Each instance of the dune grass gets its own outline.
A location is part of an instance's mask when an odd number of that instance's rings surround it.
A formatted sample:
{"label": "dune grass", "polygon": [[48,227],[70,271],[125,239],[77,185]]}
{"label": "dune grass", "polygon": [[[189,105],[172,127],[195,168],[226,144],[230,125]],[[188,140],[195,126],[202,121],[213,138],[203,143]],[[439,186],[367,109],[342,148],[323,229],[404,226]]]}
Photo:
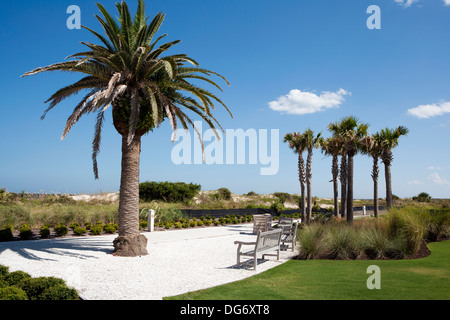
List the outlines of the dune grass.
{"label": "dune grass", "polygon": [[[285,263],[280,266],[243,280],[224,285],[171,297],[166,297],[165,300],[446,300],[450,299],[450,240],[428,244],[431,255],[425,258],[413,260],[292,260]],[[367,268],[372,265],[380,266],[381,273],[381,289],[369,290],[366,285],[368,277]]]}

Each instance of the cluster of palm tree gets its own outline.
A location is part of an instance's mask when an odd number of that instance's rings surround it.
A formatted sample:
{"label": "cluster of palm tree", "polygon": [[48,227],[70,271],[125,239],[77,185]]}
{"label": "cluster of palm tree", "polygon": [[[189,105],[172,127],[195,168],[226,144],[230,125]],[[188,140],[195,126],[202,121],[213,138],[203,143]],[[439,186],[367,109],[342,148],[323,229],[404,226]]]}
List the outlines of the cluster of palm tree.
{"label": "cluster of palm tree", "polygon": [[[301,203],[302,221],[308,224],[311,219],[312,204],[311,197],[311,182],[312,150],[319,147],[324,154],[332,157],[332,173],[334,208],[334,216],[346,218],[348,222],[353,222],[353,169],[354,157],[359,153],[370,156],[373,161],[372,175],[374,190],[374,215],[378,218],[378,193],[379,159],[384,164],[385,170],[386,192],[386,207],[390,208],[392,204],[392,186],[390,169],[393,159],[393,150],[398,144],[399,138],[408,133],[408,129],[402,126],[393,129],[385,128],[374,134],[369,135],[369,125],[352,116],[344,118],[337,122],[330,123],[327,127],[332,136],[323,139],[321,133],[315,134],[311,129],[307,129],[302,133],[295,132],[286,134],[284,140],[298,156],[299,177],[301,188]],[[306,171],[303,156],[304,151],[308,152]],[[341,190],[341,199],[339,208],[339,185],[338,180],[340,180]],[[305,202],[305,183],[307,190],[307,198]]]}

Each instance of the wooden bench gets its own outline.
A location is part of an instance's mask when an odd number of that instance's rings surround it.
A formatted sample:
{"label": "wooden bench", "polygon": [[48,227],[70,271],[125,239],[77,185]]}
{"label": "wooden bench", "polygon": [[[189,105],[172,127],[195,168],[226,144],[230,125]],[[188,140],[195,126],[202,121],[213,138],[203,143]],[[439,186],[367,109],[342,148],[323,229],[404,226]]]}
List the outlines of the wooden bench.
{"label": "wooden bench", "polygon": [[253,234],[257,234],[259,230],[263,232],[271,230],[272,220],[272,216],[269,214],[265,214],[261,215],[253,215],[253,220],[254,224],[253,225]]}
{"label": "wooden bench", "polygon": [[282,247],[288,248],[287,247],[289,246],[285,243],[290,244],[288,243],[292,244],[292,251],[294,251],[295,246],[297,239],[297,232],[299,223],[297,222],[289,229],[284,228],[283,231],[282,240],[281,238]]}
{"label": "wooden bench", "polygon": [[[240,257],[243,256],[253,257],[254,270],[256,271],[257,261],[257,256],[262,254],[263,260],[266,255],[271,256],[276,256],[278,261],[280,257],[280,244],[282,233],[282,229],[280,228],[269,231],[263,232],[258,230],[257,238],[256,242],[248,242],[236,241],[233,243],[238,244],[237,253],[237,266],[240,266]],[[245,252],[242,252],[241,249],[243,245],[249,245],[254,246],[253,250]],[[277,252],[274,254],[270,254],[267,252]]]}

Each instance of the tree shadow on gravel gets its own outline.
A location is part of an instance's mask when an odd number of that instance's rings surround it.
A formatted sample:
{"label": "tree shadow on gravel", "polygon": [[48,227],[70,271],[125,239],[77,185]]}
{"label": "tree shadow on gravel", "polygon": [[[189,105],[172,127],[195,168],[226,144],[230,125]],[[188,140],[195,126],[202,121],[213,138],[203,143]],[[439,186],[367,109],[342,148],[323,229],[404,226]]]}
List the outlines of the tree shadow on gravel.
{"label": "tree shadow on gravel", "polygon": [[91,252],[103,252],[106,254],[111,254],[114,249],[110,238],[104,239],[99,237],[91,238],[72,238],[52,240],[40,240],[22,241],[0,242],[0,256],[5,250],[10,250],[29,260],[53,261],[57,261],[57,257],[54,259],[47,257],[42,257],[39,253],[46,255],[50,255],[70,257],[80,259],[97,258],[99,257],[88,253]]}

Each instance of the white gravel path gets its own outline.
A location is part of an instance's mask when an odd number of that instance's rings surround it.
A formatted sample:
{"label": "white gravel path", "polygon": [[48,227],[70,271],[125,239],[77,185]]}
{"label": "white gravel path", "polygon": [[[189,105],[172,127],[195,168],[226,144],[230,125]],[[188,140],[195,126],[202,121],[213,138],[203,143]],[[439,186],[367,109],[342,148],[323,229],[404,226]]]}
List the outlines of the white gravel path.
{"label": "white gravel path", "polygon": [[113,250],[112,242],[117,235],[96,236],[29,241],[19,241],[0,243],[0,264],[8,266],[11,271],[22,270],[35,277],[42,276],[53,276],[64,279],[71,286],[77,289],[81,297],[86,300],[160,300],[164,297],[171,296],[219,285],[243,279],[277,266],[291,258],[294,254],[290,249],[281,252],[281,258],[278,262],[275,257],[268,257],[264,260],[258,259],[257,272],[252,269],[250,264],[236,268],[236,240],[247,241],[254,241],[257,236],[252,234],[252,224],[238,225],[147,233],[143,233],[148,239],[148,256],[132,258],[116,257],[110,254]]}

